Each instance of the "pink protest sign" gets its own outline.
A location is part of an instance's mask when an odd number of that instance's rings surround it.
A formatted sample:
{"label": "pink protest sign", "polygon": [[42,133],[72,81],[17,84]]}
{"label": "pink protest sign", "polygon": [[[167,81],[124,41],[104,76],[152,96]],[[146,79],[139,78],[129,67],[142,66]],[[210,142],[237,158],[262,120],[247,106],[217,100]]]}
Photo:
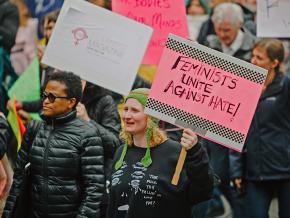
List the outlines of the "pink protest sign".
{"label": "pink protest sign", "polygon": [[186,38],[188,37],[188,31],[186,15],[184,0],[112,0],[112,10],[127,17],[135,20],[139,22],[153,27],[154,31],[150,42],[142,62],[144,64],[158,64],[169,33],[172,33],[180,36]]}
{"label": "pink protest sign", "polygon": [[261,93],[262,87],[267,75],[267,71],[256,66],[190,41],[170,34],[163,52],[158,68],[157,73],[154,79],[145,111],[149,114],[176,125],[192,128],[198,134],[204,137],[241,152],[259,98]]}

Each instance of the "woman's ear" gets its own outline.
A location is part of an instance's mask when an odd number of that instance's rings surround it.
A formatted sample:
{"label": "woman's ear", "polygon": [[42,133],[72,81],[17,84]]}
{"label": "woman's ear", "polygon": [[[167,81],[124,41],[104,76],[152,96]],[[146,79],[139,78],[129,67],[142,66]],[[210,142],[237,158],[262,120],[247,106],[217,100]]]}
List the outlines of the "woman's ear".
{"label": "woman's ear", "polygon": [[281,63],[276,59],[272,61],[271,68],[274,69]]}

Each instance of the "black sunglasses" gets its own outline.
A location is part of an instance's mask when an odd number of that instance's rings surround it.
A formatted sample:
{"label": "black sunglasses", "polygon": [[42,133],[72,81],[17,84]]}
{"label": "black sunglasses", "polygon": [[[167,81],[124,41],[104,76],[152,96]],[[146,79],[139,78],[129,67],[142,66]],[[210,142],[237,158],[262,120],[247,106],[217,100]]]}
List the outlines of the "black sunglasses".
{"label": "black sunglasses", "polygon": [[55,96],[55,95],[51,93],[47,93],[43,92],[41,95],[42,101],[44,101],[47,97],[50,103],[54,103],[57,98],[66,99],[70,99],[70,97],[64,96]]}

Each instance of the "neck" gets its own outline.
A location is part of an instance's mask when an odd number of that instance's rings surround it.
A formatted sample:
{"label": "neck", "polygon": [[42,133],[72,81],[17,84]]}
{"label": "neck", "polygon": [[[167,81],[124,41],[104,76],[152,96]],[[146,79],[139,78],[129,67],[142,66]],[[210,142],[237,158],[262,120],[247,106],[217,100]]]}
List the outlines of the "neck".
{"label": "neck", "polygon": [[272,70],[269,70],[266,80],[264,84],[263,89],[262,91],[264,92],[268,86],[269,85],[272,83],[275,77],[276,73],[274,69],[270,69]]}
{"label": "neck", "polygon": [[146,133],[145,134],[143,133],[141,134],[139,134],[133,135],[133,139],[134,145],[138,147],[147,148]]}

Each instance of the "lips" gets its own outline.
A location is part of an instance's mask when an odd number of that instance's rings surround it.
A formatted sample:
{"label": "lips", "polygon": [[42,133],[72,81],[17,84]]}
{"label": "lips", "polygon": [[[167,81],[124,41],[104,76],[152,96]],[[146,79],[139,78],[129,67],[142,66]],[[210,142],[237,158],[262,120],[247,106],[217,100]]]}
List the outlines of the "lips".
{"label": "lips", "polygon": [[132,122],[125,121],[125,125],[127,126],[134,125],[136,123]]}
{"label": "lips", "polygon": [[50,109],[52,108],[48,107],[43,106],[43,110],[52,110]]}

